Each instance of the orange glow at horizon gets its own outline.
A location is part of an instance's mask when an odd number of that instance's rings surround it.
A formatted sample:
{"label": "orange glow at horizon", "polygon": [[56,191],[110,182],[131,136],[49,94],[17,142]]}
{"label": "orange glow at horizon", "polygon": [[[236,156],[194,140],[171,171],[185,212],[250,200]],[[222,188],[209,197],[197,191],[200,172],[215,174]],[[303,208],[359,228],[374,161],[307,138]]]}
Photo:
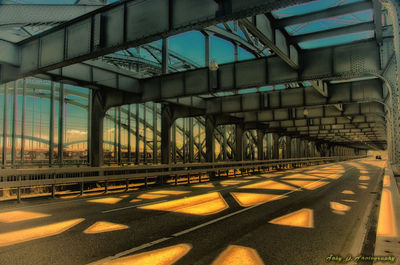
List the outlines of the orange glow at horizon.
{"label": "orange glow at horizon", "polygon": [[260,203],[272,201],[284,198],[287,198],[287,196],[282,195],[266,194],[248,193],[234,192],[229,193],[234,197],[234,198],[242,207],[246,207],[258,204]]}
{"label": "orange glow at horizon", "polygon": [[234,245],[229,245],[216,259],[212,264],[213,265],[264,265],[263,261],[262,260],[258,254],[257,251],[252,248]]}
{"label": "orange glow at horizon", "polygon": [[288,226],[290,226],[308,228],[312,228],[314,227],[313,214],[313,209],[304,208],[299,210],[271,220],[269,223],[274,224]]}
{"label": "orange glow at horizon", "polygon": [[125,229],[129,228],[129,227],[125,225],[108,222],[100,221],[99,221],[88,227],[85,231],[84,229],[84,233],[89,234],[93,234],[107,232]]}
{"label": "orange glow at horizon", "polygon": [[138,207],[140,209],[156,210],[183,213],[198,215],[208,215],[220,212],[228,208],[228,205],[223,198],[220,193],[216,192],[185,198],[164,202]]}
{"label": "orange glow at horizon", "polygon": [[0,247],[8,246],[37,239],[51,236],[60,234],[85,220],[84,218],[75,219],[42,226],[31,228],[4,233],[0,234]]}
{"label": "orange glow at horizon", "polygon": [[382,191],[380,208],[379,213],[378,223],[377,230],[377,235],[379,236],[392,237],[397,237],[396,220],[394,213],[392,197],[392,192],[387,189],[384,188]]}
{"label": "orange glow at horizon", "polygon": [[24,221],[29,220],[46,217],[51,216],[48,214],[37,213],[33,212],[21,211],[16,211],[4,212],[0,213],[0,222],[3,223],[12,223]]}
{"label": "orange glow at horizon", "polygon": [[129,256],[120,258],[103,263],[101,265],[171,265],[175,263],[184,256],[191,250],[192,246],[188,244],[180,244],[173,246],[159,249]]}

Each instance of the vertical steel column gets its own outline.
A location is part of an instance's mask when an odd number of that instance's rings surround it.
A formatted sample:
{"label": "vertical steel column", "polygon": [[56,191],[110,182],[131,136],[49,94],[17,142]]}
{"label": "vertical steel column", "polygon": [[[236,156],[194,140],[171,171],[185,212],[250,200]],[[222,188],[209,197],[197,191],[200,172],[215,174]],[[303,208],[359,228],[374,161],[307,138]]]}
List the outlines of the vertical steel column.
{"label": "vertical steel column", "polygon": [[157,103],[153,102],[153,164],[157,164],[158,160],[158,158],[157,160],[158,155],[157,130]]}
{"label": "vertical steel column", "polygon": [[193,129],[194,131],[193,124],[193,117],[190,117],[189,120],[189,162],[193,162],[194,158],[194,146]]}
{"label": "vertical steel column", "polygon": [[274,133],[272,134],[273,142],[272,159],[279,159],[279,140],[280,136],[278,134]]}
{"label": "vertical steel column", "polygon": [[222,131],[223,137],[222,152],[222,156],[224,161],[227,160],[227,134],[226,129],[227,125],[223,125]]}
{"label": "vertical steel column", "polygon": [[163,38],[162,41],[162,72],[163,74],[168,73],[169,59],[169,42],[167,38]]}
{"label": "vertical steel column", "polygon": [[265,134],[263,130],[258,129],[257,132],[257,159],[260,160],[264,160],[264,150],[263,139]]}
{"label": "vertical steel column", "polygon": [[115,108],[113,109],[114,113],[114,139],[113,143],[114,147],[113,151],[114,155],[114,162],[117,162],[118,154],[117,148],[118,150],[117,143],[117,122],[118,124],[117,115],[117,108]]}
{"label": "vertical steel column", "polygon": [[187,137],[186,136],[187,128],[186,124],[187,118],[183,118],[183,140],[182,149],[183,159],[183,163],[186,163],[187,161],[186,156],[187,158],[186,146],[187,148],[186,141]]}
{"label": "vertical steel column", "polygon": [[140,140],[140,133],[139,129],[140,125],[140,119],[139,121],[140,116],[139,115],[139,111],[140,109],[139,104],[136,104],[136,133],[135,154],[136,154],[135,161],[136,164],[139,164],[140,160]]}
{"label": "vertical steel column", "polygon": [[17,86],[17,81],[15,81],[13,82],[14,86],[13,101],[13,106],[12,125],[12,129],[11,148],[11,166],[13,167],[15,166],[16,156],[16,140],[17,120],[18,103]]}
{"label": "vertical steel column", "polygon": [[121,165],[121,156],[122,158],[121,149],[121,108],[120,106],[116,109],[118,109],[118,153],[117,151],[118,155],[118,165]]}
{"label": "vertical steel column", "polygon": [[176,156],[176,121],[174,121],[172,127],[172,158],[174,163],[178,162],[177,161]]}
{"label": "vertical steel column", "polygon": [[91,94],[91,103],[90,105],[91,107],[89,111],[91,112],[90,125],[90,145],[89,149],[90,151],[89,155],[90,159],[90,165],[94,167],[102,166],[104,161],[103,150],[103,132],[104,118],[106,114],[106,111],[104,107],[103,100],[104,95],[102,94],[101,90],[93,90]]}
{"label": "vertical steel column", "polygon": [[55,87],[56,83],[52,81],[51,80],[51,84],[50,107],[50,117],[49,136],[49,165],[50,167],[53,165],[53,161],[54,141],[54,120],[55,94]]}
{"label": "vertical steel column", "polygon": [[7,143],[8,123],[8,91],[7,84],[4,84],[4,103],[3,130],[3,137],[2,156],[2,168],[5,168],[6,164],[7,148]]}
{"label": "vertical steel column", "polygon": [[242,124],[236,124],[235,127],[235,146],[236,150],[235,151],[235,160],[238,161],[242,161],[243,159],[243,140],[244,128]]}
{"label": "vertical steel column", "polygon": [[[63,155],[64,127],[64,84],[60,82],[59,101],[60,114],[59,119],[59,144],[58,148],[59,156],[59,164],[62,165],[63,163]],[[88,155],[87,159],[90,166],[92,163],[92,143],[93,139],[91,138],[92,132],[92,121],[93,117],[92,116],[93,114],[91,110],[92,110],[93,105],[92,99],[93,101],[93,93],[92,89],[89,89],[88,98],[88,119],[87,117],[88,122],[87,126],[88,128],[87,141],[88,151]]]}
{"label": "vertical steel column", "polygon": [[145,103],[143,103],[143,107],[144,111],[143,116],[143,154],[144,159],[143,161],[145,165],[147,162],[147,114],[146,116],[147,110],[147,104]]}
{"label": "vertical steel column", "polygon": [[205,67],[209,67],[210,61],[210,36],[206,33],[204,34],[205,42],[205,59],[204,57],[205,63]]}
{"label": "vertical steel column", "polygon": [[292,157],[291,153],[292,155],[292,138],[290,136],[286,136],[286,158],[290,158]]}
{"label": "vertical steel column", "polygon": [[26,79],[23,79],[23,94],[22,92],[23,98],[23,107],[21,125],[21,165],[24,165],[24,161],[25,145],[25,127],[26,109]]}
{"label": "vertical steel column", "polygon": [[127,161],[129,165],[131,162],[131,104],[128,105],[127,124],[127,130],[128,134],[127,141]]}
{"label": "vertical steel column", "polygon": [[[170,106],[164,103],[163,105],[162,103],[161,116],[161,160],[162,164],[169,164],[170,162],[170,158],[171,136],[171,127],[173,122],[171,112]],[[175,163],[176,156],[174,151],[174,161]],[[174,148],[175,146],[175,142],[173,146]],[[173,138],[175,139],[175,135]]]}
{"label": "vertical steel column", "polygon": [[[63,152],[64,130],[64,84],[60,82],[59,93],[59,120],[58,124],[59,128],[58,133],[58,164],[61,165],[63,164]],[[91,128],[90,124],[91,118],[91,110],[90,112],[91,106],[91,89],[89,90],[88,107],[88,146],[89,148],[90,146],[90,132]],[[90,151],[88,147],[88,160],[89,158],[90,160]]]}
{"label": "vertical steel column", "polygon": [[201,134],[201,127],[200,118],[197,118],[198,130],[198,162],[201,162],[202,151]]}
{"label": "vertical steel column", "polygon": [[205,120],[206,142],[206,161],[209,162],[214,162],[215,158],[215,139],[214,135],[215,125],[215,118],[212,116],[206,116]]}

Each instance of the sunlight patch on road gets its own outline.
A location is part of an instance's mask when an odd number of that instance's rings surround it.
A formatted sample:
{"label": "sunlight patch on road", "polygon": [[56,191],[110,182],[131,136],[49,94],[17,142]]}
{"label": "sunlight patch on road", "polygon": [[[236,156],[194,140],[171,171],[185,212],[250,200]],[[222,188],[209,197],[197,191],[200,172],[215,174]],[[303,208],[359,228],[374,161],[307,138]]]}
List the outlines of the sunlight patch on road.
{"label": "sunlight patch on road", "polygon": [[348,199],[342,199],[342,201],[347,202],[353,203],[358,202],[356,200]]}
{"label": "sunlight patch on road", "polygon": [[353,191],[349,190],[344,190],[340,193],[350,195],[354,195],[355,193]]}
{"label": "sunlight patch on road", "polygon": [[140,209],[155,210],[166,211],[199,215],[208,215],[220,212],[228,208],[229,207],[219,192],[214,192],[201,195],[180,199],[159,203],[137,207]]}
{"label": "sunlight patch on road", "polygon": [[29,220],[46,217],[50,216],[49,214],[45,214],[33,212],[23,211],[12,211],[8,212],[4,212],[0,213],[0,222],[5,223],[12,223],[24,221]]}
{"label": "sunlight patch on road", "polygon": [[377,235],[380,236],[391,237],[395,237],[397,236],[396,225],[396,221],[394,213],[392,197],[392,192],[387,189],[383,189],[382,191],[381,202],[380,206],[378,224],[377,231]]}
{"label": "sunlight patch on road", "polygon": [[344,204],[332,201],[330,203],[330,206],[333,212],[340,214],[345,214],[345,212],[350,210],[352,208]]}
{"label": "sunlight patch on road", "polygon": [[234,192],[229,193],[234,197],[234,198],[242,207],[246,207],[254,205],[261,203],[272,201],[288,197],[283,195],[266,194],[248,193]]}
{"label": "sunlight patch on road", "polygon": [[89,234],[95,234],[100,233],[113,231],[125,229],[129,228],[129,226],[108,222],[102,221],[98,221],[84,231],[84,233]]}
{"label": "sunlight patch on road", "polygon": [[229,186],[245,183],[249,181],[250,180],[224,180],[226,181],[221,181],[220,183],[223,187],[228,186]]}
{"label": "sunlight patch on road", "polygon": [[253,176],[248,176],[250,177],[246,177],[243,179],[259,179],[259,177]]}
{"label": "sunlight patch on road", "polygon": [[143,200],[138,199],[133,199],[129,201],[131,202],[129,203],[133,203],[141,201]]}
{"label": "sunlight patch on road", "polygon": [[47,225],[31,228],[9,232],[4,233],[0,234],[0,247],[8,246],[37,239],[51,236],[60,234],[78,224],[84,220],[84,218],[78,218],[80,219],[75,219]]}
{"label": "sunlight patch on road", "polygon": [[358,187],[361,189],[368,189],[368,186],[364,185],[359,185]]}
{"label": "sunlight patch on road", "polygon": [[88,200],[88,202],[94,203],[111,204],[115,204],[121,201],[123,199],[119,198],[109,197],[108,198],[104,198]]}
{"label": "sunlight patch on road", "polygon": [[271,220],[269,223],[274,224],[288,226],[290,226],[308,228],[312,228],[314,227],[313,214],[313,209],[304,208],[299,210]]}
{"label": "sunlight patch on road", "polygon": [[174,246],[173,246],[155,250],[133,255],[125,257],[102,263],[102,265],[171,265],[175,263],[184,256],[191,250],[192,246],[188,244],[179,244]]}
{"label": "sunlight patch on road", "polygon": [[285,190],[297,190],[297,188],[289,185],[278,182],[272,180],[268,180],[258,183],[252,184],[239,187],[241,189],[266,189]]}
{"label": "sunlight patch on road", "polygon": [[295,180],[286,180],[284,181],[290,184],[298,186],[302,188],[308,189],[309,190],[313,190],[323,186],[329,183],[330,182],[322,181],[313,181]]}
{"label": "sunlight patch on road", "polygon": [[321,179],[321,177],[309,175],[307,174],[295,174],[287,176],[280,178],[281,179],[313,179],[317,180]]}
{"label": "sunlight patch on road", "polygon": [[366,181],[370,180],[370,177],[368,176],[360,176],[359,179],[361,181]]}
{"label": "sunlight patch on road", "polygon": [[152,194],[146,193],[148,194],[142,194],[136,197],[139,199],[156,199],[166,197],[169,195],[156,194]]}
{"label": "sunlight patch on road", "polygon": [[264,265],[263,261],[262,260],[255,249],[241,246],[234,245],[230,245],[222,252],[212,264],[213,265]]}
{"label": "sunlight patch on road", "polygon": [[204,184],[200,184],[192,186],[192,187],[199,188],[211,188],[215,187],[214,184],[210,183],[206,183]]}
{"label": "sunlight patch on road", "polygon": [[170,190],[160,190],[156,191],[152,191],[148,193],[155,194],[159,194],[174,195],[178,195],[190,193],[192,191],[186,191]]}

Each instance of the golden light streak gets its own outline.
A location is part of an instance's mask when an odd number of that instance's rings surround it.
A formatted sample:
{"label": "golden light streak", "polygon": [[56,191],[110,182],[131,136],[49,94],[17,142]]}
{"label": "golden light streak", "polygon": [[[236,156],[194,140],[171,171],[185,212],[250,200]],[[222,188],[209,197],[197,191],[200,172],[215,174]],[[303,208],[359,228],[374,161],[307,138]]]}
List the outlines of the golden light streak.
{"label": "golden light streak", "polygon": [[108,222],[102,221],[98,221],[84,231],[84,233],[89,234],[93,234],[107,232],[125,229],[129,228],[129,226]]}
{"label": "golden light streak", "polygon": [[348,199],[342,199],[342,201],[347,202],[353,203],[358,202],[356,200]]}
{"label": "golden light streak", "polygon": [[121,195],[120,198],[125,198],[129,197],[129,195]]}
{"label": "golden light streak", "polygon": [[355,194],[353,191],[349,190],[344,190],[340,193],[344,194],[353,195]]}
{"label": "golden light streak", "polygon": [[394,213],[392,197],[392,192],[387,189],[384,188],[382,191],[381,202],[380,206],[378,224],[377,231],[377,235],[380,236],[391,237],[395,237],[397,236],[396,225],[396,221]]}
{"label": "golden light streak", "polygon": [[96,203],[111,204],[115,204],[122,200],[121,198],[109,197],[105,198],[104,198],[88,200],[88,202]]}
{"label": "golden light streak", "polygon": [[271,180],[261,182],[240,187],[238,188],[243,189],[266,189],[285,190],[297,190],[297,188],[286,184],[281,183]]}
{"label": "golden light streak", "polygon": [[385,187],[389,187],[390,185],[390,176],[389,175],[385,175],[383,181],[383,186]]}
{"label": "golden light streak", "polygon": [[323,186],[329,183],[330,182],[322,181],[312,181],[294,180],[286,180],[284,181],[290,184],[298,186],[302,188],[305,188],[309,190],[313,190]]}
{"label": "golden light streak", "polygon": [[283,174],[281,173],[268,173],[270,174],[266,173],[268,174],[263,174],[259,175],[259,176],[267,178],[270,178],[280,176]]}
{"label": "golden light streak", "polygon": [[230,192],[232,193],[230,193],[234,198],[242,207],[246,207],[258,204],[260,203],[272,201],[284,198],[288,197],[287,196],[281,195],[265,194],[249,193]]}
{"label": "golden light streak", "polygon": [[224,180],[226,181],[221,181],[220,184],[225,187],[226,186],[236,185],[239,184],[248,182],[250,180]]}
{"label": "golden light streak", "polygon": [[169,195],[155,194],[142,194],[136,197],[139,199],[156,199],[166,197]]}
{"label": "golden light streak", "polygon": [[85,218],[78,218],[80,219],[75,219],[47,225],[26,229],[10,232],[0,234],[0,247],[8,246],[37,239],[51,236],[60,234],[83,221]]}
{"label": "golden light streak", "polygon": [[321,177],[313,176],[305,174],[293,174],[295,175],[291,175],[280,178],[283,179],[314,179],[318,180],[322,178]]}
{"label": "golden light streak", "polygon": [[130,200],[130,203],[133,203],[141,201],[140,199],[134,199]]}
{"label": "golden light streak", "polygon": [[366,170],[361,170],[360,173],[363,174],[368,174],[368,171]]}
{"label": "golden light streak", "polygon": [[185,191],[169,190],[160,190],[156,191],[153,191],[148,193],[157,194],[161,194],[174,195],[178,195],[190,193],[192,191]]}
{"label": "golden light streak", "polygon": [[302,209],[283,216],[274,219],[269,222],[269,223],[273,224],[289,226],[308,228],[312,228],[314,227],[313,218],[313,209],[304,208]]}
{"label": "golden light streak", "polygon": [[46,217],[50,216],[49,214],[45,214],[32,212],[24,211],[9,211],[11,212],[6,212],[0,213],[0,222],[5,223],[12,223],[24,221],[34,219]]}
{"label": "golden light streak", "polygon": [[331,209],[333,210],[345,212],[343,211],[348,211],[352,208],[348,206],[340,203],[331,201],[330,204]]}
{"label": "golden light streak", "polygon": [[220,193],[216,192],[211,193],[175,200],[154,204],[137,207],[140,209],[158,210],[198,215],[206,215],[213,214],[219,212],[228,208],[227,204],[223,198]]}
{"label": "golden light streak", "polygon": [[171,265],[178,261],[178,260],[184,256],[191,250],[192,246],[188,244],[180,244],[173,246],[151,251],[146,252],[117,259],[103,263],[102,265]]}
{"label": "golden light streak", "polygon": [[200,184],[192,186],[195,187],[198,188],[196,187],[205,188],[211,188],[215,187],[214,184],[210,183],[205,183],[207,184]]}
{"label": "golden light streak", "polygon": [[246,177],[243,179],[259,179],[259,177],[253,176],[248,176],[250,177]]}
{"label": "golden light streak", "polygon": [[338,179],[343,176],[341,175],[343,174],[329,174],[323,177],[326,177],[324,178],[334,179]]}
{"label": "golden light streak", "polygon": [[370,180],[370,177],[368,176],[360,176],[359,179],[361,181],[366,181]]}
{"label": "golden light streak", "polygon": [[264,265],[263,261],[262,260],[258,254],[257,251],[252,248],[234,245],[230,245],[220,254],[212,264],[213,265]]}
{"label": "golden light streak", "polygon": [[368,187],[364,185],[359,185],[358,187],[361,189],[367,189]]}

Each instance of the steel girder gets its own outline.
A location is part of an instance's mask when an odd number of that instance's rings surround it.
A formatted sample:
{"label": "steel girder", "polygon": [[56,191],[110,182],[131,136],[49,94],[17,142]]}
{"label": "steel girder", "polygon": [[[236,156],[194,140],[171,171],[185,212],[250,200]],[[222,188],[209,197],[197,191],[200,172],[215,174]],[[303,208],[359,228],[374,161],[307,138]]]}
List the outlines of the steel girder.
{"label": "steel girder", "polygon": [[223,1],[205,0],[177,0],[173,1],[157,0],[146,0],[142,1],[128,0],[106,6],[18,43],[19,55],[21,59],[19,68],[3,66],[0,70],[0,82],[2,83],[38,73],[55,69],[111,53],[129,47],[137,46],[190,30],[196,29],[200,30],[208,26],[240,17],[245,17],[267,12],[272,10],[310,1],[311,0],[294,0],[278,1],[250,0],[246,1],[238,0]]}
{"label": "steel girder", "polygon": [[331,79],[346,79],[350,78],[363,77],[367,75],[377,75],[381,74],[379,48],[375,41],[363,41],[361,42],[326,48],[304,51],[302,61],[303,69],[301,73],[293,69],[289,66],[277,56],[272,56],[250,60],[231,63],[220,65],[218,71],[211,71],[207,68],[201,68],[194,70],[159,76],[145,79],[140,81],[143,101],[161,100],[173,98],[198,95],[228,91],[235,91],[239,89],[295,82],[301,82],[310,80]]}

